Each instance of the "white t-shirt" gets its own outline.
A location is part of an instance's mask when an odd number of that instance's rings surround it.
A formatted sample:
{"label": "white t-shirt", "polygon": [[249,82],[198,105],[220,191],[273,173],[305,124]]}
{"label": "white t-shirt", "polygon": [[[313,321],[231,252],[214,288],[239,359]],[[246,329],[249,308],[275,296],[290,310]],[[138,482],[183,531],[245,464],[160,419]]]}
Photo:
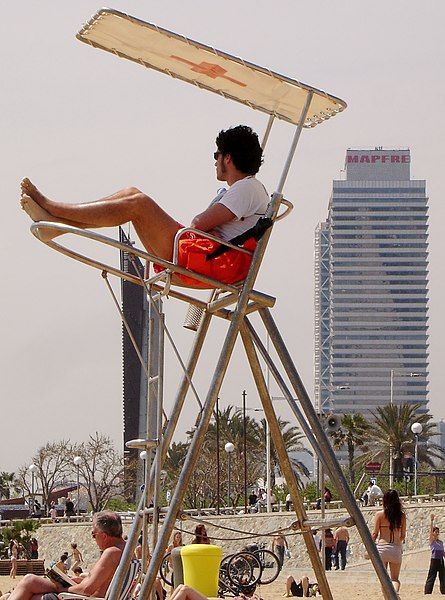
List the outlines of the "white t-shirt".
{"label": "white t-shirt", "polygon": [[259,218],[265,214],[270,199],[266,190],[262,183],[252,176],[249,176],[234,183],[224,194],[220,194],[217,201],[225,206],[235,215],[234,219],[216,228],[215,229],[216,235],[222,239],[229,240],[243,233],[255,225]]}

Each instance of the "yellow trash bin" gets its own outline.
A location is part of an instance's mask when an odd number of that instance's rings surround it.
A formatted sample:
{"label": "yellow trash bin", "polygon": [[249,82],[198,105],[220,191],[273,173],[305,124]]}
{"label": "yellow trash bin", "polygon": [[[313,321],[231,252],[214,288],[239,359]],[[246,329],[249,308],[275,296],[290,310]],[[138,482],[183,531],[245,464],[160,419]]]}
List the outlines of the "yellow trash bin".
{"label": "yellow trash bin", "polygon": [[184,584],[185,584],[197,590],[208,597],[217,597],[218,593],[218,586],[219,572],[222,555],[222,549],[218,546],[206,544],[191,544],[181,548],[181,555],[183,567]]}

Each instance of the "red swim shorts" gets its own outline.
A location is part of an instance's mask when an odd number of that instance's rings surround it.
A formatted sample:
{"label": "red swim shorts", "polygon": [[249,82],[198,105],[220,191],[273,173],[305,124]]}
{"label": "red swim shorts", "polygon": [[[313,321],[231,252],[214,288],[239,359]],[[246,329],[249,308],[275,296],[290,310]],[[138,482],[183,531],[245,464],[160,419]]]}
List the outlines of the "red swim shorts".
{"label": "red swim shorts", "polygon": [[[178,264],[187,269],[207,276],[221,282],[230,284],[245,280],[252,260],[251,255],[231,249],[214,258],[207,260],[207,256],[216,250],[221,244],[192,232],[186,232],[179,241],[178,250]],[[177,278],[186,285],[197,288],[210,289],[210,285],[192,278],[185,275],[175,274]],[[250,238],[242,245],[246,250],[254,251],[257,243],[254,238]],[[154,271],[158,273],[165,269],[159,265],[153,264]]]}

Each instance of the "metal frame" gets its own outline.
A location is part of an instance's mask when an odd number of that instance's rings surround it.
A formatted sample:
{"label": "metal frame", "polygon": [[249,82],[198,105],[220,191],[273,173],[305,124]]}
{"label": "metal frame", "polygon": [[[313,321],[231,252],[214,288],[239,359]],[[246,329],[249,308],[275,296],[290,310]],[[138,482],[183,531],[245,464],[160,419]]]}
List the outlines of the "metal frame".
{"label": "metal frame", "polygon": [[[311,532],[314,522],[308,519],[280,430],[278,421],[259,360],[261,356],[288,402],[296,418],[332,480],[336,482],[341,498],[360,534],[380,581],[386,600],[396,600],[398,596],[384,567],[361,512],[348,486],[326,434],[270,313],[276,299],[253,289],[272,229],[267,230],[258,243],[245,281],[239,285],[228,285],[190,271],[178,265],[96,233],[57,223],[39,222],[32,225],[31,232],[50,247],[85,264],[101,270],[106,282],[108,273],[145,287],[150,305],[150,344],[148,365],[145,369],[148,379],[147,438],[126,445],[148,450],[145,465],[145,485],[124,553],[110,591],[109,600],[118,600],[141,529],[143,533],[143,570],[145,574],[139,596],[144,599],[151,596],[156,577],[176,521],[180,516],[185,493],[200,453],[237,338],[241,337],[284,475],[289,487],[298,522],[323,598],[333,600],[323,566]],[[161,470],[184,404],[213,315],[226,319],[229,325],[205,400],[199,404],[196,426],[182,472],[160,529],[159,493]],[[164,321],[161,298],[166,292],[173,298],[201,307],[204,312],[178,390],[170,418],[163,422],[163,391]],[[216,54],[286,81],[305,90],[306,96],[286,161],[266,215],[275,221],[289,213],[291,205],[283,199],[283,190],[303,127],[313,126],[339,112],[346,106],[342,101],[317,90],[215,50],[210,49]],[[165,272],[146,281],[141,274],[137,277],[78,253],[41,235],[48,229],[78,235],[113,247],[166,268]],[[207,302],[173,288],[176,273],[186,275],[206,284],[213,289]],[[277,354],[280,365],[275,364],[247,316],[252,312],[258,312]],[[308,114],[314,93],[337,101],[336,109],[308,120]],[[275,117],[287,119],[283,115],[273,114],[261,107],[251,105],[270,115],[262,146],[266,144]],[[147,557],[148,523],[149,514],[153,520],[152,542],[153,554],[149,565]],[[108,12],[150,27],[156,27],[115,11],[99,11],[94,19]],[[97,47],[101,46],[83,36],[93,24],[91,20],[79,33],[79,39]],[[154,312],[158,313],[160,326],[157,335],[158,354],[155,350]],[[315,526],[328,528],[332,520],[321,521]],[[281,365],[294,392],[289,389],[280,370]],[[278,216],[281,203],[288,205],[285,214]],[[101,47],[120,56],[135,60],[118,51]],[[210,48],[190,41],[205,50]],[[158,370],[153,371],[156,358]],[[148,508],[152,500],[154,508]]]}

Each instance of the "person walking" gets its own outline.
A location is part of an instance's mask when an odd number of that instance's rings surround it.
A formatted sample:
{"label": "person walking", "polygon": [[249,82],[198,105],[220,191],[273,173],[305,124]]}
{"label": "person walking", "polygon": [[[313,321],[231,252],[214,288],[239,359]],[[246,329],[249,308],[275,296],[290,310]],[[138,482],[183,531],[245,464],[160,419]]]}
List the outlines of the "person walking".
{"label": "person walking", "polygon": [[349,541],[349,535],[348,528],[344,526],[340,526],[335,530],[334,537],[336,543],[335,564],[335,569],[338,570],[341,566],[341,570],[345,569],[347,560],[346,557],[347,552],[347,548]]}
{"label": "person walking", "polygon": [[438,527],[434,525],[434,515],[431,515],[430,526],[429,542],[431,550],[431,556],[429,569],[424,590],[424,594],[432,594],[433,589],[437,574],[439,575],[440,590],[441,594],[445,594],[445,578],[444,555],[444,546],[443,541],[439,539],[440,532]]}
{"label": "person walking", "polygon": [[15,540],[11,540],[9,547],[9,551],[10,559],[11,563],[10,578],[15,579],[16,577],[17,571],[18,549],[18,545],[16,541]]}
{"label": "person walking", "polygon": [[396,490],[390,489],[383,496],[383,510],[378,512],[375,517],[375,522],[372,537],[377,543],[377,549],[385,568],[389,566],[391,579],[397,594],[400,589],[400,582],[399,577],[402,560],[403,544],[405,540],[406,532],[406,517],[403,511],[400,499]]}
{"label": "person walking", "polygon": [[273,537],[272,546],[272,551],[277,555],[279,562],[280,570],[282,569],[284,562],[285,551],[288,550],[288,544],[285,536],[281,533]]}
{"label": "person walking", "polygon": [[332,559],[333,551],[335,547],[335,541],[333,533],[331,529],[327,528],[325,531],[325,570],[332,570]]}

